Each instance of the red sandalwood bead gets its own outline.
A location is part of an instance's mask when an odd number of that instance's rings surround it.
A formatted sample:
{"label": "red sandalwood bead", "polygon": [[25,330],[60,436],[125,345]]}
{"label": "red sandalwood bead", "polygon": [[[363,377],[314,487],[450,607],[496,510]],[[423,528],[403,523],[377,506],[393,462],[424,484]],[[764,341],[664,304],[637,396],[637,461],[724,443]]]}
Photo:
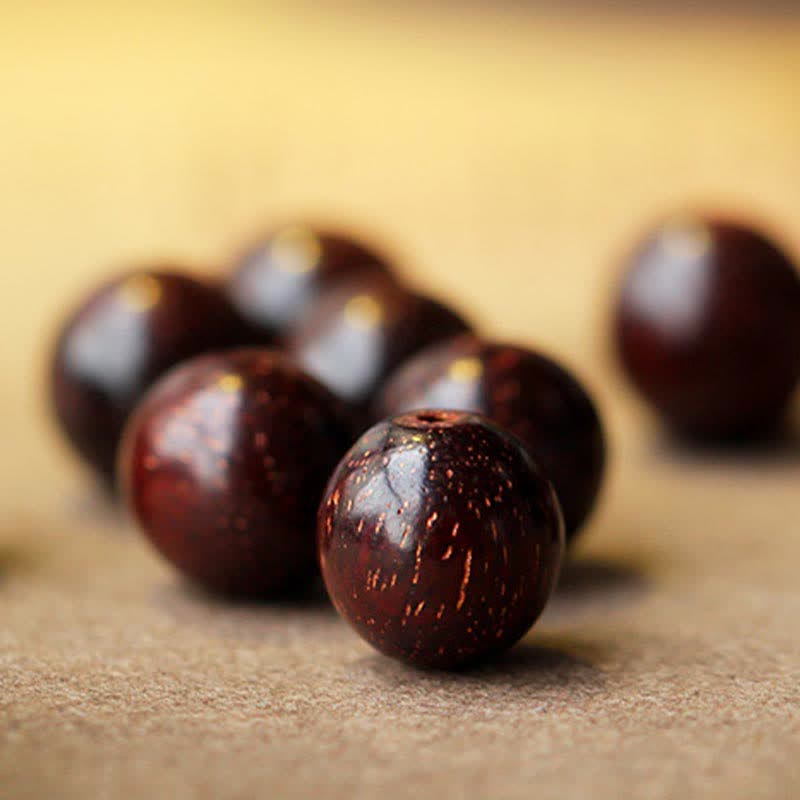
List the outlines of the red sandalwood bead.
{"label": "red sandalwood bead", "polygon": [[520,442],[483,416],[451,411],[420,411],[381,422],[365,433],[340,462],[327,487],[318,515],[318,544],[322,575],[335,607],[360,635],[383,653],[422,666],[448,668],[468,664],[510,647],[525,634],[543,610],[557,579],[564,545],[563,524],[553,487],[541,474]]}
{"label": "red sandalwood bead", "polygon": [[262,342],[281,340],[300,321],[319,296],[332,286],[345,279],[376,273],[387,277],[389,273],[388,261],[384,255],[345,235],[305,225],[287,225],[273,231],[248,249],[235,263],[227,285],[229,296],[241,316],[249,322]]}
{"label": "red sandalwood bead", "polygon": [[369,279],[349,282],[329,291],[321,298],[287,342],[286,350],[304,369],[323,383],[335,394],[365,413],[385,377],[405,359],[430,344],[468,330],[468,324],[456,313],[433,299],[412,292],[391,281],[374,276]]}
{"label": "red sandalwood bead", "polygon": [[594,404],[583,387],[569,372],[542,354],[523,348],[484,340],[472,335],[463,335],[426,349],[400,367],[386,383],[375,404],[374,417],[378,419],[419,408],[459,409],[484,414],[521,439],[556,490],[564,517],[568,542],[572,541],[592,510],[602,482],[605,460],[605,444],[602,425]]}
{"label": "red sandalwood bead", "polygon": [[60,333],[51,365],[51,401],[62,430],[80,455],[109,482],[113,483],[116,451],[124,424],[148,387],[169,368],[186,359],[204,352],[244,344],[248,333],[221,292],[202,281],[165,269],[144,269],[114,278],[96,291],[70,316]]}
{"label": "red sandalwood bead", "polygon": [[755,230],[732,222],[699,217],[668,222],[649,234],[633,254],[618,297],[614,334],[619,357],[633,384],[672,429],[695,439],[737,440],[771,432],[781,424],[800,373],[800,281],[792,263],[772,242]]}
{"label": "red sandalwood bead", "polygon": [[127,503],[146,536],[171,563],[192,580],[209,589],[227,594],[268,597],[296,587],[315,573],[315,512],[329,474],[351,441],[350,429],[333,396],[277,352],[260,350],[240,350],[200,357],[178,367],[153,386],[127,427],[119,461]]}

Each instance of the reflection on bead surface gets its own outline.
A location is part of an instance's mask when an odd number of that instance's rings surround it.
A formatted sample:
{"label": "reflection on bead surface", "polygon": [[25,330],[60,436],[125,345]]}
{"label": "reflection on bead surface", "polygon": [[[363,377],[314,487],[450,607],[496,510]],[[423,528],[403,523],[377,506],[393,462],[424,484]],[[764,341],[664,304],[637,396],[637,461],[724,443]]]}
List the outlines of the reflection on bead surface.
{"label": "reflection on bead surface", "polygon": [[212,590],[234,595],[269,596],[305,580],[315,573],[315,512],[328,476],[352,438],[335,398],[281,355],[272,351],[241,350],[199,357],[173,370],[152,388],[127,427],[120,456],[120,469],[128,505],[149,539],[166,558],[191,579]]}
{"label": "reflection on bead surface", "polygon": [[228,293],[236,309],[253,327],[264,342],[282,338],[299,322],[321,292],[342,280],[364,274],[388,275],[389,270],[384,256],[346,236],[301,225],[291,225],[275,230],[254,246],[235,264],[228,283]]}
{"label": "reflection on bead surface", "polygon": [[467,664],[508,648],[524,635],[541,613],[557,579],[563,550],[563,525],[553,487],[542,477],[520,442],[483,417],[461,412],[422,411],[383,421],[365,433],[341,461],[328,484],[318,515],[318,542],[322,574],[335,607],[367,641],[386,654],[422,666],[449,668]]}
{"label": "reflection on bead surface", "polygon": [[618,300],[615,324],[616,346],[622,363],[635,386],[675,430],[695,438],[734,439],[765,433],[779,426],[800,373],[800,282],[792,264],[774,245],[757,232],[734,223],[698,218],[670,222],[651,234],[635,252]]}
{"label": "reflection on bead surface", "polygon": [[136,271],[114,279],[99,289],[70,317],[59,336],[51,368],[51,390],[54,409],[63,430],[79,453],[109,481],[113,482],[114,460],[123,425],[146,389],[161,374],[180,361],[206,351],[243,344],[247,335],[240,320],[219,291],[197,280],[161,269]]}
{"label": "reflection on bead surface", "polygon": [[581,385],[567,372],[545,356],[523,348],[484,341],[472,335],[464,335],[427,348],[398,369],[386,383],[375,404],[374,417],[378,419],[419,408],[459,409],[484,414],[521,439],[545,474],[554,484],[564,516],[568,541],[573,538],[593,508],[602,480],[605,460],[605,447],[602,425],[593,403]]}
{"label": "reflection on bead surface", "polygon": [[370,280],[345,284],[327,293],[311,311],[304,322],[287,343],[287,351],[307,371],[327,386],[338,396],[357,407],[364,408],[369,404],[384,378],[406,358],[429,344],[468,330],[468,324],[454,312],[432,299],[412,293],[393,282],[374,277]]}

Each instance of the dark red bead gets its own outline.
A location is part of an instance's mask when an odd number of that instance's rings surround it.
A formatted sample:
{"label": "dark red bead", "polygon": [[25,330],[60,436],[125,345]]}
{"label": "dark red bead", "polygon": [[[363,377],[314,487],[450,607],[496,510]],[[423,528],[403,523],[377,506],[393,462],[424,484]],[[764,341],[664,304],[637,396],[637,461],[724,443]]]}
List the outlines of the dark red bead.
{"label": "dark red bead", "polygon": [[698,218],[667,222],[649,235],[633,254],[618,299],[615,324],[616,344],[620,359],[633,383],[670,426],[689,437],[717,440],[746,438],[771,431],[780,425],[800,375],[800,280],[791,262],[773,243],[756,231],[732,222]]}
{"label": "dark red bead", "polygon": [[250,323],[264,341],[273,341],[283,338],[302,318],[320,294],[342,280],[365,274],[389,275],[388,260],[375,250],[344,235],[307,226],[291,225],[273,231],[253,245],[235,263],[228,282],[228,294],[240,315]]}
{"label": "dark red bead", "polygon": [[520,438],[556,489],[564,517],[568,542],[572,539],[592,510],[602,482],[605,459],[605,446],[602,425],[596,409],[585,390],[571,374],[544,355],[519,347],[485,341],[472,335],[464,335],[426,349],[400,367],[386,383],[375,404],[374,415],[377,419],[420,408],[439,408],[465,410],[483,414]]}
{"label": "dark red bead", "polygon": [[392,281],[374,278],[350,282],[331,290],[322,297],[286,344],[287,351],[305,370],[318,379],[339,397],[358,408],[366,409],[386,376],[406,358],[432,343],[468,330],[468,324],[453,311],[434,300],[411,292]]}
{"label": "dark red bead", "polygon": [[162,373],[179,362],[206,351],[243,344],[246,338],[244,326],[221,292],[201,281],[164,269],[147,269],[128,273],[112,280],[93,293],[68,319],[59,336],[51,367],[52,404],[63,431],[80,454],[109,482],[113,482],[115,456],[123,425],[145,391]]}
{"label": "dark red bead", "polygon": [[146,535],[161,553],[185,575],[208,589],[232,595],[270,596],[304,582],[315,573],[315,513],[328,477],[352,439],[337,402],[329,393],[280,354],[265,350],[240,350],[198,357],[174,369],[151,389],[127,427],[120,455],[120,467],[127,504]]}
{"label": "dark red bead", "polygon": [[543,610],[558,577],[564,544],[563,525],[555,493],[519,441],[484,417],[463,412],[421,411],[383,421],[366,432],[341,461],[328,484],[318,515],[318,542],[322,575],[335,607],[368,642],[386,654],[420,666],[448,668],[466,665],[508,648],[527,632]]}

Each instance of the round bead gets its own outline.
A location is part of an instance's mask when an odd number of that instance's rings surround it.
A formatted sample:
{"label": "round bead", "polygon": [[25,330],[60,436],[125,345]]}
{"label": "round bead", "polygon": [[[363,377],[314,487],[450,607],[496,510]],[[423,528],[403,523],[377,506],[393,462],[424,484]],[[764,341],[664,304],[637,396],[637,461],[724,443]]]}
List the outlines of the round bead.
{"label": "round bead", "polygon": [[540,615],[557,580],[564,544],[563,524],[553,487],[540,473],[521,443],[486,418],[462,412],[420,411],[381,422],[365,433],[340,462],[327,487],[318,517],[318,543],[322,575],[335,607],[361,636],[383,653],[420,666],[449,668],[465,665],[506,649],[523,636]]}
{"label": "round bead", "polygon": [[323,383],[336,395],[357,408],[366,411],[385,377],[405,359],[429,344],[468,330],[468,324],[453,311],[434,300],[411,292],[391,281],[373,278],[367,281],[348,282],[332,290],[322,297],[287,342],[286,350],[304,369]]}
{"label": "round bead", "polygon": [[605,445],[602,425],[594,404],[580,383],[567,371],[545,356],[524,348],[485,341],[473,335],[464,335],[426,349],[400,367],[386,383],[375,404],[374,417],[378,419],[416,409],[427,408],[456,409],[482,413],[521,439],[544,473],[554,484],[564,516],[567,540],[571,542],[593,508],[602,482],[605,460]]}
{"label": "round bead", "polygon": [[179,362],[206,351],[243,344],[246,337],[244,326],[220,291],[198,280],[163,269],[135,271],[113,279],[95,292],[70,316],[59,335],[51,365],[51,397],[56,416],[64,433],[76,449],[109,483],[113,483],[116,451],[124,424],[147,388],[165,371]]}
{"label": "round bead", "polygon": [[235,263],[228,282],[228,294],[237,310],[253,327],[262,341],[269,342],[283,338],[299,322],[321,293],[344,279],[373,274],[389,275],[388,262],[382,254],[344,235],[301,225],[289,225],[275,230],[252,246]]}
{"label": "round bead", "polygon": [[724,440],[747,438],[774,430],[781,422],[800,373],[800,282],[792,264],[775,245],[756,231],[731,222],[699,218],[668,222],[649,235],[633,254],[620,291],[616,309],[615,334],[618,355],[633,384],[674,430],[697,439]]}
{"label": "round bead", "polygon": [[195,582],[211,590],[228,594],[268,597],[303,582],[315,573],[315,513],[327,478],[352,439],[346,421],[329,393],[280,354],[265,350],[240,350],[202,356],[178,367],[153,386],[127,427],[120,455],[120,467],[127,504],[147,537],[173,565]]}

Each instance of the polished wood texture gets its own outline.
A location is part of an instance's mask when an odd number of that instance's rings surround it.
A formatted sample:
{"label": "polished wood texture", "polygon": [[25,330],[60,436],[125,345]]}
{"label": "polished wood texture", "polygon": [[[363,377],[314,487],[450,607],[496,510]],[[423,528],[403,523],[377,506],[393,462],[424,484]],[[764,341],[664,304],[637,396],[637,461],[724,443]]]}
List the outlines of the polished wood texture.
{"label": "polished wood texture", "polygon": [[[606,327],[612,287],[623,257],[653,219],[690,205],[754,214],[800,255],[800,26],[791,16],[750,18],[602,14],[589,2],[578,13],[537,13],[529,3],[198,2],[106,4],[85,2],[4,4],[0,29],[0,227],[2,244],[0,530],[1,776],[9,796],[212,798],[263,795],[266,786],[278,797],[444,796],[529,798],[534,785],[542,797],[786,798],[797,786],[798,560],[798,463],[794,446],[751,457],[694,455],[665,445],[608,363]],[[316,608],[228,608],[188,595],[138,537],[123,535],[117,519],[86,508],[86,477],[48,423],[43,392],[45,365],[57,321],[76,297],[119,266],[154,256],[204,263],[212,271],[267,226],[300,217],[360,228],[402,264],[420,289],[448,298],[495,337],[541,347],[584,375],[608,425],[610,461],[603,501],[577,546],[578,566],[566,574],[552,607],[504,667],[451,680],[410,675],[370,652],[332,613]]]}

